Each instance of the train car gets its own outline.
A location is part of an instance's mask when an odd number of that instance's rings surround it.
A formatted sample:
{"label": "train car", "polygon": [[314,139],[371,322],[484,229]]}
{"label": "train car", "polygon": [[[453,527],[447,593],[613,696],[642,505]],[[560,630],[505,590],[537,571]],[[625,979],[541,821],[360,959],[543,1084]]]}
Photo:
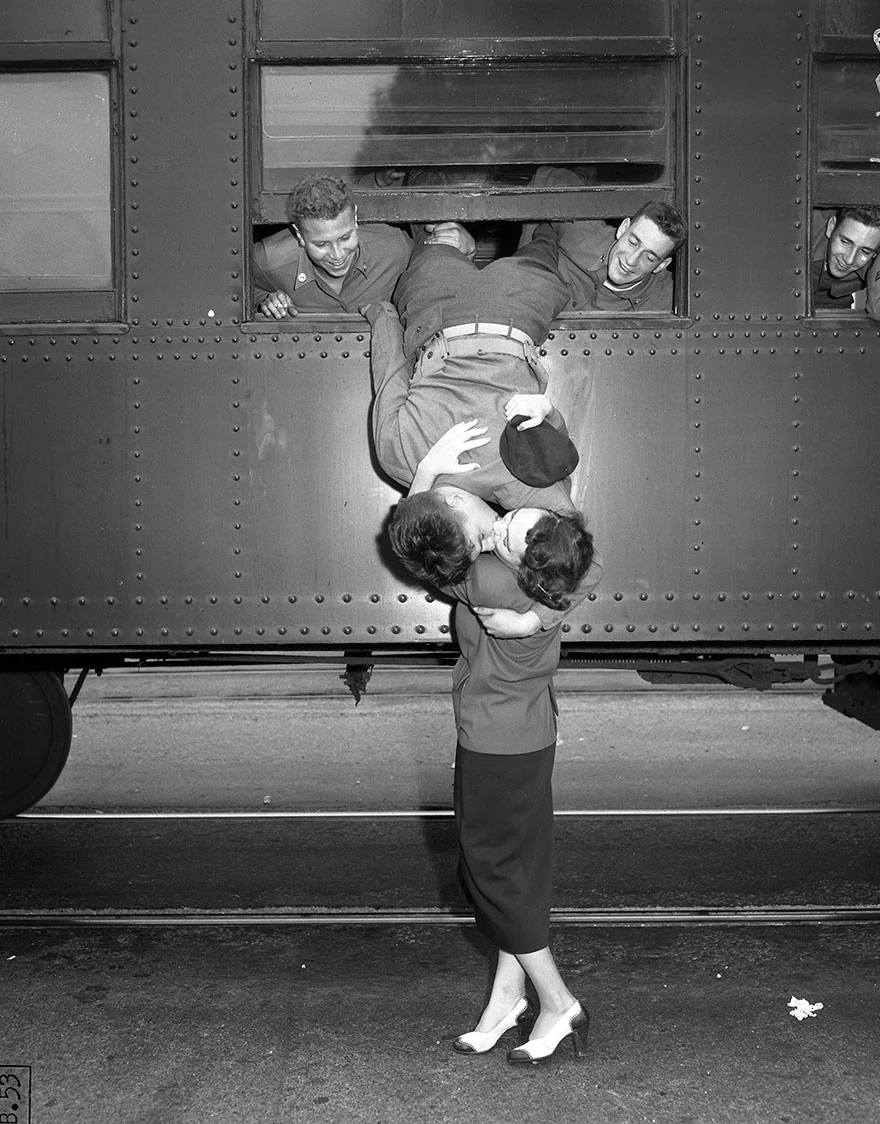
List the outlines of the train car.
{"label": "train car", "polygon": [[[370,325],[354,312],[268,320],[255,309],[251,280],[253,243],[285,225],[287,193],[305,173],[324,170],[355,184],[360,219],[401,225],[455,218],[473,231],[483,262],[510,250],[524,224],[542,219],[619,221],[650,199],[673,203],[687,219],[690,239],[673,261],[675,304],[667,312],[624,315],[573,308],[558,319],[542,348],[552,390],[582,454],[573,489],[606,560],[602,585],[563,624],[566,662],[634,667],[653,679],[713,678],[750,687],[825,676],[831,705],[879,725],[880,583],[876,513],[880,466],[874,420],[880,411],[880,324],[861,306],[829,311],[813,307],[812,241],[833,208],[880,201],[880,21],[870,0],[620,0],[608,5],[569,0],[363,0],[356,5],[297,0],[6,0],[0,28],[0,701],[2,814],[11,815],[41,798],[63,767],[71,735],[70,704],[86,671],[127,664],[323,660],[349,666],[355,691],[373,662],[452,659],[448,603],[409,580],[392,561],[382,528],[400,493],[378,468],[368,434]],[[573,169],[582,182],[549,187],[537,173],[544,166]]]}

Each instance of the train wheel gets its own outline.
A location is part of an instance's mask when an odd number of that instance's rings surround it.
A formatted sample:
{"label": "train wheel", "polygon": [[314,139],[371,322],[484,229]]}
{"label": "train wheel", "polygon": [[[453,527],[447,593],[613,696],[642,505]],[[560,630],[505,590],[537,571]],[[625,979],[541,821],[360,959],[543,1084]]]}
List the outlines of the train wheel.
{"label": "train wheel", "polygon": [[72,719],[70,705],[60,677],[52,672],[0,672],[0,819],[13,816],[34,804],[47,793],[60,775],[68,756],[72,735]]}

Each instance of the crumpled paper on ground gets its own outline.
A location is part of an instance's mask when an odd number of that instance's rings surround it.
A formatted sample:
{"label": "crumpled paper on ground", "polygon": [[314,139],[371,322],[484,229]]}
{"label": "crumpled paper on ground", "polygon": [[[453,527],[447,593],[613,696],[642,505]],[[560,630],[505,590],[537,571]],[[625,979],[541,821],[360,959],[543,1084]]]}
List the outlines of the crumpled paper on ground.
{"label": "crumpled paper on ground", "polygon": [[788,1004],[791,1009],[789,1013],[800,1021],[808,1017],[815,1017],[817,1011],[823,1009],[824,1004],[820,1003],[812,1004],[806,999],[799,999],[792,996]]}

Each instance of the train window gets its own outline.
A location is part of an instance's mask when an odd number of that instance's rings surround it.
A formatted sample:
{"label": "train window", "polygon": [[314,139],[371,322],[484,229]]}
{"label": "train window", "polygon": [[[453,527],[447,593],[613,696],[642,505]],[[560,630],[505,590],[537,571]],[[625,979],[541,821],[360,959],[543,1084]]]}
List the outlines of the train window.
{"label": "train window", "polygon": [[858,173],[861,177],[866,173],[876,177],[880,185],[880,126],[876,115],[880,105],[877,82],[878,62],[876,58],[850,58],[846,59],[822,59],[818,66],[817,132],[816,137],[818,164],[822,194],[834,193],[834,179],[840,179],[839,173]]}
{"label": "train window", "polygon": [[818,0],[818,47],[813,60],[813,159],[811,255],[809,265],[812,280],[809,310],[817,315],[864,314],[880,320],[880,208],[877,203],[880,180],[880,126],[878,118],[880,87],[876,49],[880,42],[876,26],[876,5],[868,0]]}
{"label": "train window", "polygon": [[109,6],[106,0],[42,0],[38,5],[26,0],[5,0],[3,7],[3,18],[0,22],[0,43],[77,43],[107,41],[109,37]]}
{"label": "train window", "polygon": [[[479,189],[487,195],[523,193],[520,218],[530,218],[528,199],[537,167],[563,165],[576,172],[583,185],[669,185],[671,181],[670,60],[548,62],[528,59],[475,65],[460,62],[356,66],[267,66],[262,69],[262,188],[265,197],[288,192],[297,180],[311,171],[339,175],[366,191],[403,189],[395,217],[401,220],[422,217],[405,203],[415,193],[440,189],[447,196]],[[282,218],[276,207],[264,207],[264,218]]]}
{"label": "train window", "polygon": [[859,35],[864,36],[866,28],[871,33],[877,22],[877,9],[876,0],[820,0],[820,30],[823,37],[842,37]]}
{"label": "train window", "polygon": [[0,318],[7,321],[72,320],[110,320],[114,315],[111,209],[110,87],[108,73],[44,71],[0,73]]}
{"label": "train window", "polygon": [[451,0],[429,5],[420,0],[359,0],[357,4],[335,5],[322,0],[301,0],[293,6],[289,0],[260,0],[261,35],[264,40],[293,41],[407,39],[497,37],[520,37],[632,36],[635,28],[641,36],[669,36],[671,24],[671,0],[616,0],[612,3],[584,5],[583,0],[543,0],[538,7],[534,0]]}
{"label": "train window", "polygon": [[811,246],[812,309],[816,315],[837,315],[850,313],[867,314],[874,319],[880,318],[880,205],[844,204],[837,208],[817,208],[813,210]]}

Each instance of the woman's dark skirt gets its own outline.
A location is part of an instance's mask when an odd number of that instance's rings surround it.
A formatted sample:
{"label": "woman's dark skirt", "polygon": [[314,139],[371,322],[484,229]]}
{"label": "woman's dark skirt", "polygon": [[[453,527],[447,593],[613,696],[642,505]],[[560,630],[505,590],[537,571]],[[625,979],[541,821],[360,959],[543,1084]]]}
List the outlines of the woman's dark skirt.
{"label": "woman's dark skirt", "polygon": [[512,755],[483,754],[458,746],[456,754],[454,806],[462,879],[473,904],[478,927],[501,949],[513,954],[538,951],[549,945],[549,924],[553,867],[553,817],[552,776],[556,745],[534,752]]}

